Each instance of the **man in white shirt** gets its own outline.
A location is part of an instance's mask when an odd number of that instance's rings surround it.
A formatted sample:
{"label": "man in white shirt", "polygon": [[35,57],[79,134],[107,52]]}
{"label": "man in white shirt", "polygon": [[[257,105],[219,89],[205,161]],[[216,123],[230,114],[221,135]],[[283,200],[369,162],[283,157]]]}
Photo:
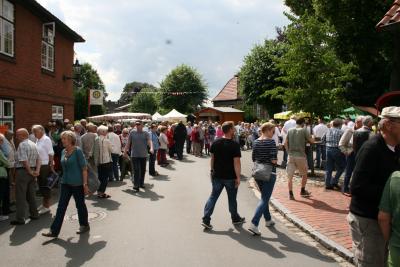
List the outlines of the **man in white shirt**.
{"label": "man in white shirt", "polygon": [[120,180],[119,171],[119,166],[118,166],[120,159],[121,154],[122,156],[121,149],[121,140],[119,136],[115,133],[114,132],[113,126],[109,126],[108,129],[108,134],[107,136],[112,146],[112,151],[111,155],[112,159],[112,167],[113,177],[112,181],[116,180],[116,181],[122,181],[122,177],[121,176],[121,180]]}
{"label": "man in white shirt", "polygon": [[40,172],[37,180],[42,197],[43,195],[42,205],[38,209],[40,215],[50,212],[51,189],[48,185],[47,180],[51,172],[55,174],[53,163],[54,152],[51,139],[45,135],[45,130],[43,126],[39,125],[34,125],[32,128],[32,132],[36,139],[36,146],[38,151],[41,164]]}
{"label": "man in white shirt", "polygon": [[[317,168],[323,168],[325,164],[326,160],[326,150],[325,145],[321,143],[317,143],[316,146],[316,154]],[[318,121],[318,125],[315,126],[313,131],[314,135],[316,141],[321,141],[323,136],[327,133],[328,129],[323,119],[319,119]],[[322,158],[322,163],[321,161]]]}

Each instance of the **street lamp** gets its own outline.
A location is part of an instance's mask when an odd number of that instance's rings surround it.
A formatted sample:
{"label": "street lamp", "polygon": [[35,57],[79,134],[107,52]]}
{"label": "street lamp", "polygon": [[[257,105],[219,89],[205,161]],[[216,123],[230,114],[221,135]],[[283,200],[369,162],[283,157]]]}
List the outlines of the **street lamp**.
{"label": "street lamp", "polygon": [[82,66],[80,64],[78,59],[76,59],[75,63],[73,65],[73,72],[75,75],[75,77],[69,77],[65,75],[64,74],[63,79],[64,81],[69,80],[76,80],[78,81],[80,79],[81,69]]}

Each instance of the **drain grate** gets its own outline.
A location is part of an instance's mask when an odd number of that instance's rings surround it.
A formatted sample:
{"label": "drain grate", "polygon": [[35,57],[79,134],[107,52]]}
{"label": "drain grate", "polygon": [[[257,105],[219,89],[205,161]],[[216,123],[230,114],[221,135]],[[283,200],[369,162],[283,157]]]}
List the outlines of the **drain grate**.
{"label": "drain grate", "polygon": [[[101,211],[96,211],[94,212],[89,212],[88,214],[88,218],[89,222],[91,222],[100,221],[104,219],[107,215],[105,212]],[[78,218],[78,214],[71,214],[73,215],[69,215],[65,216],[64,220],[67,221],[75,222],[79,220]]]}

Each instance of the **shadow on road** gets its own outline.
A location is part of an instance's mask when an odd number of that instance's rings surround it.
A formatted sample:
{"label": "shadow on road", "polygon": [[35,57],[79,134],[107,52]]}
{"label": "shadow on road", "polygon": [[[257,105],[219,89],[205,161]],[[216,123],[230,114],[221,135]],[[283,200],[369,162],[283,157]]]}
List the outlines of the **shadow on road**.
{"label": "shadow on road", "polygon": [[84,266],[86,262],[87,262],[93,258],[97,252],[105,248],[107,243],[106,241],[98,241],[93,243],[89,243],[89,239],[90,235],[88,234],[84,234],[79,236],[78,242],[72,242],[73,237],[68,238],[66,241],[61,239],[52,239],[43,243],[43,246],[51,244],[57,245],[65,249],[65,257],[70,259],[66,265],[67,267]]}
{"label": "shadow on road", "polygon": [[46,228],[49,228],[51,224],[52,220],[51,214],[49,213],[43,215],[37,220],[32,220],[27,223],[28,224],[16,226],[10,236],[10,246],[18,246],[24,244],[24,243],[29,241],[36,236],[38,232]]}
{"label": "shadow on road", "polygon": [[315,209],[318,209],[331,212],[334,213],[344,214],[348,214],[350,210],[346,209],[338,209],[331,206],[326,203],[326,202],[319,200],[311,198],[308,199],[312,201],[312,203],[310,203],[306,201],[297,200],[295,201],[309,206]]}
{"label": "shadow on road", "polygon": [[94,198],[90,200],[93,200],[92,206],[97,207],[104,208],[110,211],[118,210],[121,203],[117,201],[110,199],[112,198],[104,199],[100,199],[97,197]]}
{"label": "shadow on road", "polygon": [[163,181],[170,181],[170,179],[168,175],[157,175],[159,176],[154,176],[151,178],[152,180]]}
{"label": "shadow on road", "polygon": [[251,236],[249,232],[242,227],[235,227],[236,231],[232,228],[227,231],[218,231],[210,230],[212,231],[205,230],[205,233],[216,235],[221,235],[228,236],[242,245],[250,249],[260,251],[265,253],[274,258],[284,258],[287,256],[269,243],[275,242],[281,245],[279,249],[290,252],[297,253],[326,262],[330,263],[334,263],[335,261],[329,257],[323,255],[315,248],[302,243],[292,239],[274,227],[269,228],[271,232],[278,236],[275,238],[271,238],[256,236]]}
{"label": "shadow on road", "polygon": [[154,187],[154,185],[145,184],[146,188],[145,187],[144,191],[140,191],[136,192],[136,191],[132,189],[128,189],[122,190],[123,192],[142,198],[149,199],[152,201],[157,201],[165,198],[164,196],[160,195],[150,189]]}
{"label": "shadow on road", "polygon": [[123,181],[112,181],[114,182],[109,182],[107,185],[107,187],[119,187],[123,186],[127,184],[127,182]]}

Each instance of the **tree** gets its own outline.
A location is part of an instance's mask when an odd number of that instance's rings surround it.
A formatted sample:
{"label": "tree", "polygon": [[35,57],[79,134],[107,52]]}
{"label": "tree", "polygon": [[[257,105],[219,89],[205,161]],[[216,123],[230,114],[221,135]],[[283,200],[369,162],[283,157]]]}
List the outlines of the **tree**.
{"label": "tree", "polygon": [[333,115],[339,114],[348,104],[345,98],[346,85],[356,78],[355,71],[357,70],[353,63],[344,63],[338,58],[332,45],[336,33],[333,28],[329,23],[319,20],[314,16],[305,15],[299,18],[289,16],[292,22],[286,29],[287,47],[287,52],[278,60],[278,66],[281,70],[283,74],[279,79],[285,83],[285,85],[277,88],[277,92],[284,93],[284,99],[291,110],[308,112],[318,116]]}
{"label": "tree", "polygon": [[152,90],[157,90],[157,88],[151,84],[134,81],[126,84],[123,89],[119,101],[118,99],[118,103],[121,105],[124,105],[130,103],[131,103],[133,98],[136,93],[141,92],[142,89],[147,88],[151,89]]}
{"label": "tree", "polygon": [[158,106],[156,101],[155,92],[152,88],[144,88],[138,93],[133,97],[132,103],[130,109],[133,112],[137,112],[153,114],[157,111]]}
{"label": "tree", "polygon": [[343,0],[339,1],[323,0],[307,0],[303,1],[293,0],[286,0],[285,2],[291,9],[293,13],[301,17],[307,15],[312,15],[330,24],[335,33],[334,39],[331,45],[333,46],[340,60],[346,63],[351,63],[357,66],[357,73],[358,78],[353,81],[346,93],[346,98],[355,104],[362,105],[373,105],[378,97],[389,88],[393,48],[392,36],[388,33],[378,33],[374,26],[379,22],[390,7],[393,1],[372,0],[365,2],[361,2],[358,0]]}
{"label": "tree", "polygon": [[[88,117],[88,98],[90,89],[96,89],[104,91],[104,96],[106,97],[105,87],[97,71],[88,63],[84,63],[81,68],[81,71],[79,77],[80,78],[78,83],[74,83],[74,88],[75,110],[75,120],[81,119],[87,117]],[[90,111],[90,116],[100,115],[104,113],[104,106],[91,106]]]}
{"label": "tree", "polygon": [[270,115],[281,111],[282,103],[281,95],[274,94],[276,87],[282,86],[282,82],[276,80],[281,74],[280,70],[277,68],[276,63],[279,57],[283,55],[285,51],[285,46],[283,43],[276,40],[265,40],[264,44],[260,45],[255,45],[249,54],[245,57],[243,66],[241,68],[239,76],[240,78],[240,90],[244,97],[246,105],[252,105],[255,103],[260,104],[266,107]]}
{"label": "tree", "polygon": [[189,66],[183,64],[172,70],[160,84],[160,107],[167,110],[176,109],[181,112],[186,113],[194,112],[197,107],[202,105],[204,100],[207,98],[207,88],[201,76],[197,71],[197,70]]}

